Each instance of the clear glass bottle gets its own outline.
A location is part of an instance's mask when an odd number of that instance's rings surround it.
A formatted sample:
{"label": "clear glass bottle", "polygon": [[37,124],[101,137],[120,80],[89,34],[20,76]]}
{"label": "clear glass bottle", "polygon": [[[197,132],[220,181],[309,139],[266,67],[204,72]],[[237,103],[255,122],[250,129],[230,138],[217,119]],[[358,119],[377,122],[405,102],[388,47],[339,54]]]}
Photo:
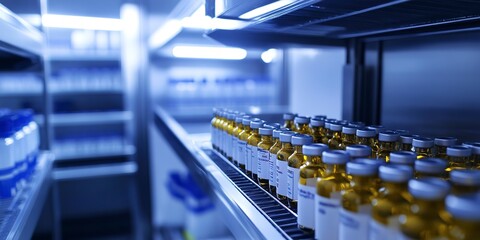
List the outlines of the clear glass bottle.
{"label": "clear glass bottle", "polygon": [[221,155],[222,154],[222,150],[223,146],[222,147],[223,137],[223,125],[226,120],[225,118],[226,112],[226,110],[219,112],[219,116],[220,118],[217,124],[218,128],[217,139],[217,143],[218,151]]}
{"label": "clear glass bottle", "polygon": [[448,146],[446,152],[448,162],[448,166],[446,170],[448,172],[449,172],[455,169],[468,169],[471,161],[471,152],[472,152],[471,148],[463,146]]}
{"label": "clear glass bottle", "polygon": [[277,173],[276,185],[277,193],[277,198],[286,205],[287,203],[287,181],[288,177],[287,174],[288,162],[288,158],[293,154],[294,150],[291,141],[292,136],[296,134],[295,132],[291,131],[285,131],[280,134],[280,141],[282,145],[281,149],[277,153],[277,159],[276,163]]}
{"label": "clear glass bottle", "polygon": [[341,147],[341,141],[342,141],[341,137],[342,125],[338,123],[331,123],[330,125],[330,129],[332,133],[332,137],[329,139],[328,144],[329,148],[333,150],[342,150]]}
{"label": "clear glass bottle", "polygon": [[353,161],[353,159],[366,158],[370,158],[372,154],[371,155],[372,150],[371,147],[370,147],[366,145],[354,144],[346,147],[346,151],[350,156]]}
{"label": "clear glass bottle", "polygon": [[417,158],[416,154],[414,152],[408,151],[398,151],[394,152],[391,152],[389,158],[390,156],[390,163],[394,164],[407,165],[413,167]]}
{"label": "clear glass bottle", "polygon": [[238,151],[239,147],[238,145],[239,137],[240,133],[244,130],[244,126],[242,122],[243,118],[250,118],[250,116],[246,115],[239,115],[235,118],[236,126],[233,130],[233,136],[232,149],[232,153],[233,163],[237,166],[239,166],[239,160],[238,162],[239,155]]}
{"label": "clear glass bottle", "polygon": [[433,139],[429,138],[421,137],[417,137],[412,140],[412,144],[414,152],[417,154],[417,159],[429,158],[433,157],[433,149],[434,143]]}
{"label": "clear glass bottle", "polygon": [[417,138],[421,136],[417,135],[402,134],[401,136],[400,134],[400,146],[399,150],[404,151],[413,151],[413,147],[412,143],[414,138]]}
{"label": "clear glass bottle", "polygon": [[332,135],[332,133],[330,129],[330,124],[332,123],[325,121],[324,127],[325,129],[325,134],[322,138],[321,144],[322,143],[328,145],[328,142]]}
{"label": "clear glass bottle", "polygon": [[257,160],[258,158],[257,168],[258,182],[261,187],[268,191],[269,190],[270,168],[270,153],[269,149],[273,146],[273,137],[272,139],[273,132],[273,128],[267,127],[262,127],[258,130],[261,137],[261,141],[257,144],[258,149],[258,153]]}
{"label": "clear glass bottle", "polygon": [[425,159],[415,161],[415,177],[418,178],[431,177],[444,178],[442,179],[447,178],[448,174],[445,170],[447,167],[447,161],[437,158],[423,158]]}
{"label": "clear glass bottle", "polygon": [[352,126],[344,126],[342,127],[341,138],[340,149],[345,151],[347,146],[355,144],[356,140],[356,132],[357,128]]}
{"label": "clear glass bottle", "polygon": [[217,150],[216,139],[216,134],[217,128],[216,123],[218,119],[218,109],[214,108],[213,111],[213,118],[211,120],[211,141],[213,149]]}
{"label": "clear glass bottle", "polygon": [[298,192],[298,184],[300,175],[299,170],[302,165],[306,162],[306,158],[303,153],[303,145],[305,145],[313,143],[313,139],[310,135],[304,134],[297,134],[291,137],[291,143],[295,151],[290,155],[288,159],[287,176],[287,200],[289,208],[296,212],[297,208]]}
{"label": "clear glass bottle", "polygon": [[476,193],[480,192],[480,170],[476,169],[460,169],[456,170],[452,170],[450,173],[450,181],[452,185],[452,194],[461,195],[463,194]]}
{"label": "clear glass bottle", "polygon": [[229,161],[233,162],[233,130],[236,126],[235,122],[236,114],[235,114],[231,113],[233,114],[228,114],[227,118],[228,120],[228,124],[226,130],[225,148],[225,152],[226,156]]}
{"label": "clear glass bottle", "polygon": [[258,153],[258,148],[257,146],[260,141],[259,128],[263,127],[264,123],[261,119],[256,121],[251,121],[250,125],[251,131],[251,133],[247,140],[246,155],[247,153],[246,164],[246,171],[248,176],[252,178],[256,183],[257,179],[257,175]]}
{"label": "clear glass bottle", "polygon": [[224,116],[223,121],[221,127],[221,140],[220,147],[221,145],[220,152],[221,154],[226,157],[226,151],[227,145],[226,147],[227,138],[228,132],[227,134],[228,128],[228,124],[229,126],[230,121],[228,118],[228,117],[231,113],[231,111],[227,111],[229,112],[225,112],[223,116]]}
{"label": "clear glass bottle", "polygon": [[434,157],[437,158],[441,158],[447,160],[447,147],[456,145],[457,139],[458,138],[450,137],[438,137],[434,139]]}
{"label": "clear glass bottle", "polygon": [[296,116],[296,114],[292,113],[284,113],[283,116],[284,123],[283,127],[285,128],[292,129],[290,130],[295,131],[296,129],[294,121],[294,119]]}
{"label": "clear glass bottle", "polygon": [[339,212],[341,205],[341,192],[350,188],[350,181],[346,172],[346,164],[349,160],[349,154],[342,150],[327,150],[322,153],[322,157],[325,167],[325,176],[318,178],[317,183],[315,199],[315,239],[338,239],[340,216]]}
{"label": "clear glass bottle", "polygon": [[356,132],[356,143],[362,145],[366,145],[372,148],[372,158],[376,158],[376,154],[378,150],[378,142],[376,139],[376,134],[375,130],[367,129],[368,128],[365,128],[361,129],[357,129]]}
{"label": "clear glass bottle", "polygon": [[300,176],[298,184],[298,217],[297,219],[298,227],[305,232],[310,233],[314,231],[315,225],[315,211],[314,213],[315,202],[314,202],[316,191],[317,178],[321,177],[325,175],[325,168],[322,159],[322,153],[328,149],[327,145],[320,143],[314,143],[316,144],[304,145],[303,148],[303,153],[306,158],[306,162],[300,168]]}
{"label": "clear glass bottle", "polygon": [[250,122],[251,124],[251,119],[249,118],[242,118],[242,123],[244,127],[243,131],[239,133],[239,139],[237,144],[238,150],[237,148],[238,158],[238,164],[240,169],[245,172],[246,171],[247,153],[246,151],[247,147],[247,140],[251,133]]}
{"label": "clear glass bottle", "polygon": [[456,195],[450,195],[446,197],[445,203],[448,213],[452,216],[452,220],[450,226],[448,230],[448,235],[449,239],[456,240],[469,240],[480,239],[480,194],[469,194],[460,196]]}
{"label": "clear glass bottle", "polygon": [[389,156],[391,152],[396,151],[397,144],[399,137],[399,136],[396,132],[392,131],[384,131],[379,133],[378,137],[379,147],[377,153],[377,158],[381,159],[385,159],[386,162],[389,162],[390,158]]}
{"label": "clear glass bottle", "polygon": [[322,139],[326,136],[326,130],[324,127],[325,123],[323,119],[313,118],[312,118],[310,122],[310,134],[313,138],[314,143],[322,143]]}
{"label": "clear glass bottle", "polygon": [[396,240],[400,235],[400,227],[399,216],[408,212],[409,206],[412,200],[411,196],[408,192],[408,182],[413,176],[413,168],[405,165],[385,165],[379,167],[379,176],[384,186],[379,191],[378,196],[372,200],[372,215],[369,226],[369,239],[374,240]]}
{"label": "clear glass bottle", "polygon": [[413,200],[410,206],[408,213],[400,216],[401,239],[445,239],[447,235],[448,222],[449,216],[445,209],[444,200],[448,193],[450,188],[449,184],[444,180],[436,178],[425,178],[421,179],[411,179],[408,184],[409,193],[413,196]]}
{"label": "clear glass bottle", "polygon": [[[359,163],[372,165],[376,167],[377,168],[381,166],[386,165],[386,162],[381,159],[362,158],[360,158],[352,160],[352,162],[357,162]],[[381,188],[381,181],[378,175],[376,175],[375,178],[374,185],[373,187],[378,190]]]}
{"label": "clear glass bottle", "polygon": [[471,166],[471,168],[480,169],[480,143],[474,143],[469,146],[472,150]]}
{"label": "clear glass bottle", "polygon": [[294,121],[295,123],[295,132],[299,133],[300,134],[310,134],[309,128],[310,118],[303,116],[297,116]]}
{"label": "clear glass bottle", "polygon": [[277,154],[279,150],[280,150],[282,145],[279,138],[281,132],[285,131],[289,131],[289,129],[285,128],[282,128],[278,129],[274,129],[272,134],[273,138],[273,142],[274,142],[272,146],[269,150],[270,154],[269,161],[270,159],[269,180],[269,190],[272,195],[276,196],[276,184],[277,166],[276,168]]}
{"label": "clear glass bottle", "polygon": [[374,165],[356,161],[347,163],[347,172],[351,177],[351,188],[342,192],[342,200],[340,212],[339,239],[342,240],[349,240],[351,239],[368,240],[368,231],[371,212],[371,203],[378,193],[375,184],[377,177],[378,165]]}

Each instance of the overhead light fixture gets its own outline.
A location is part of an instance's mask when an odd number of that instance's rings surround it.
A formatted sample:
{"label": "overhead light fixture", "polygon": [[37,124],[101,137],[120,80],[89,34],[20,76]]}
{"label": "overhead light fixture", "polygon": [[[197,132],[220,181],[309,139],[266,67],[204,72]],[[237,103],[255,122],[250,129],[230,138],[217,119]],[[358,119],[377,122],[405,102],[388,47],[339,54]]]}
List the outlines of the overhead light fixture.
{"label": "overhead light fixture", "polygon": [[173,56],[179,58],[187,58],[208,59],[212,59],[235,60],[240,60],[244,59],[247,55],[247,50],[239,48],[222,47],[200,46],[175,46],[172,50]]}
{"label": "overhead light fixture", "polygon": [[47,14],[42,16],[42,20],[43,26],[53,28],[83,29],[95,30],[116,31],[121,31],[123,28],[122,19],[107,18],[91,17],[81,16],[65,15]]}
{"label": "overhead light fixture", "polygon": [[196,29],[200,29],[207,30],[212,29],[233,30],[242,28],[246,26],[248,22],[237,20],[230,19],[214,18],[205,15],[205,5],[201,5],[191,16],[183,18],[181,21],[183,28]]}
{"label": "overhead light fixture", "polygon": [[238,17],[241,19],[246,19],[248,20],[256,18],[265,14],[281,8],[286,6],[292,3],[298,1],[296,0],[279,0],[274,2],[257,8],[243,14]]}
{"label": "overhead light fixture", "polygon": [[277,54],[277,50],[275,49],[270,49],[266,51],[265,51],[261,54],[261,58],[263,62],[268,63],[272,62],[275,58]]}
{"label": "overhead light fixture", "polygon": [[170,20],[167,22],[153,33],[149,40],[149,46],[152,48],[157,48],[161,47],[166,43],[176,36],[182,29],[182,25],[180,21],[176,20]]}

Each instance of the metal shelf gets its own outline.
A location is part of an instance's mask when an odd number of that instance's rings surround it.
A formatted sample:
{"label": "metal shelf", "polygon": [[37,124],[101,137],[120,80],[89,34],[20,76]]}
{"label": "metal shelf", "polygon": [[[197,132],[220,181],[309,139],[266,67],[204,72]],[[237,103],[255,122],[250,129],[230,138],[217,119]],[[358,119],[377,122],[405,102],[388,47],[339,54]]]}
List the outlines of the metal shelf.
{"label": "metal shelf", "polygon": [[77,113],[57,113],[52,115],[51,120],[52,125],[57,126],[67,126],[84,125],[105,124],[109,124],[120,123],[132,120],[133,116],[132,112],[128,111],[119,111],[117,112],[99,112]]}
{"label": "metal shelf", "polygon": [[57,181],[63,181],[83,179],[88,179],[102,177],[106,177],[125,176],[132,175],[136,173],[138,168],[136,162],[126,162],[122,163],[117,163],[88,166],[75,167],[56,169],[53,172],[53,179]]}
{"label": "metal shelf", "polygon": [[157,128],[170,142],[171,146],[183,161],[200,184],[202,188],[221,203],[217,205],[224,214],[226,222],[230,222],[230,230],[236,239],[312,239],[313,235],[306,235],[297,228],[296,215],[250,179],[237,168],[209,147],[208,135],[188,135],[182,127],[166,112],[160,108],[156,108],[154,121]]}
{"label": "metal shelf", "polygon": [[63,51],[65,52],[52,52],[50,56],[50,60],[56,62],[62,62],[67,61],[72,62],[77,61],[81,62],[88,61],[96,62],[94,61],[120,61],[121,57],[120,52],[78,52],[72,51],[74,52]]}
{"label": "metal shelf", "polygon": [[51,184],[51,177],[52,163],[54,159],[53,154],[46,152],[41,152],[38,158],[38,164],[35,171],[30,180],[28,180],[26,186],[14,197],[10,199],[4,199],[0,200],[0,239],[30,239],[35,229],[36,224],[39,218],[46,200]]}
{"label": "metal shelf", "polygon": [[41,32],[13,13],[8,9],[4,6],[0,4],[0,42],[3,43],[0,47],[0,51],[5,51],[11,53],[15,55],[23,56],[30,55],[42,56],[43,52],[43,36]]}
{"label": "metal shelf", "polygon": [[69,155],[63,154],[57,154],[56,157],[56,161],[80,160],[86,160],[99,158],[116,157],[126,157],[131,156],[135,154],[136,150],[135,146],[129,145],[122,147],[122,151],[112,151],[100,152],[88,154],[67,154]]}

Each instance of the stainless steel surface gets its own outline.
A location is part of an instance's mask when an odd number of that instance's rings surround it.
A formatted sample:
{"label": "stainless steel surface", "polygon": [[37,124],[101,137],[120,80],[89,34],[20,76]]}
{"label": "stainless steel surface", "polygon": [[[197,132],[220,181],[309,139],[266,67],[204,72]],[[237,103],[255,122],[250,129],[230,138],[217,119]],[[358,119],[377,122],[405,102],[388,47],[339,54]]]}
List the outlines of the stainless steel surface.
{"label": "stainless steel surface", "polygon": [[0,226],[0,239],[29,239],[31,238],[37,222],[41,213],[51,186],[51,175],[52,165],[54,158],[53,154],[46,152],[41,152],[38,158],[38,163],[34,173],[31,178],[20,192],[18,192],[16,196],[10,199],[4,199],[0,200],[0,217],[1,221]]}
{"label": "stainless steel surface", "polygon": [[228,226],[233,235],[238,239],[285,239],[286,237],[262,212],[256,205],[245,196],[225,174],[213,160],[204,153],[199,147],[195,145],[191,136],[171,117],[162,108],[157,108],[155,112],[155,122],[157,127],[166,138],[169,138],[172,146],[205,190],[206,190],[219,202],[218,206],[222,209],[226,221],[231,222]]}
{"label": "stainless steel surface", "polygon": [[134,175],[137,171],[137,164],[134,162],[124,162],[126,163],[103,164],[103,165],[75,167],[56,169],[53,172],[53,179],[57,181],[75,180],[82,179],[89,179],[99,177],[108,177],[126,175]]}
{"label": "stainless steel surface", "polygon": [[130,121],[133,119],[133,114],[129,111],[121,111],[117,112],[99,112],[77,113],[70,113],[62,114],[56,113],[51,116],[51,123],[56,126],[67,126],[90,125],[104,124],[115,123],[120,123]]}
{"label": "stainless steel surface", "polygon": [[135,146],[131,145],[126,145],[128,146],[123,146],[121,151],[112,151],[95,153],[81,155],[77,154],[57,154],[56,157],[56,161],[81,160],[84,160],[82,159],[88,160],[101,158],[110,157],[125,157],[132,156],[135,154],[136,150]]}

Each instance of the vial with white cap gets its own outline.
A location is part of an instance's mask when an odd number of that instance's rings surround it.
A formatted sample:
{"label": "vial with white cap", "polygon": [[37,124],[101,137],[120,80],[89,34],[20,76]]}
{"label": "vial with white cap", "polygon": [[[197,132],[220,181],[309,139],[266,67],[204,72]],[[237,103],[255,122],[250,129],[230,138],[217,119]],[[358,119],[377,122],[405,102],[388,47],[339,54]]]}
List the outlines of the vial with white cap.
{"label": "vial with white cap", "polygon": [[218,109],[214,108],[213,111],[213,118],[211,120],[211,138],[212,146],[216,151],[217,149],[216,137],[217,129],[217,125],[216,125],[218,118]]}
{"label": "vial with white cap", "polygon": [[309,134],[310,132],[309,128],[310,118],[309,118],[305,116],[296,116],[294,120],[295,126],[295,132],[302,134]]}
{"label": "vial with white cap", "polygon": [[341,133],[343,126],[341,123],[337,122],[335,123],[331,123],[330,125],[330,129],[332,133],[332,137],[329,139],[328,144],[329,148],[333,150],[342,150],[340,145],[342,140],[341,137]]}
{"label": "vial with white cap", "polygon": [[356,144],[365,145],[369,146],[372,150],[372,154],[371,156],[372,158],[376,158],[376,154],[378,150],[378,142],[376,138],[376,134],[375,130],[364,128],[360,129],[356,129]]}
{"label": "vial with white cap", "polygon": [[391,152],[389,156],[390,158],[390,163],[394,164],[407,165],[411,166],[413,167],[417,158],[416,154],[414,152],[408,151],[397,151],[395,152]]}
{"label": "vial with white cap", "polygon": [[478,193],[480,190],[480,170],[476,169],[458,169],[450,171],[450,179],[449,179],[452,184],[452,193],[458,195],[472,193]]}
{"label": "vial with white cap", "polygon": [[247,142],[249,135],[250,137],[251,130],[250,125],[251,121],[250,117],[243,117],[242,122],[242,126],[243,124],[244,128],[239,134],[237,145],[237,154],[238,160],[237,158],[239,168],[243,171],[246,171],[247,151],[246,153],[247,146]]}
{"label": "vial with white cap", "polygon": [[372,154],[372,148],[366,145],[354,144],[352,145],[346,146],[346,150],[349,154],[352,160],[354,159],[363,158],[370,158]]}
{"label": "vial with white cap", "polygon": [[232,113],[227,116],[228,122],[227,128],[226,130],[225,149],[225,153],[229,161],[233,162],[233,131],[236,126],[236,114]]}
{"label": "vial with white cap", "polygon": [[240,133],[244,130],[244,126],[242,122],[243,118],[245,117],[249,118],[251,116],[245,115],[237,115],[235,119],[235,128],[233,129],[232,140],[233,138],[232,145],[232,158],[234,165],[238,166],[239,162],[238,164],[238,145],[239,137]]}
{"label": "vial with white cap", "polygon": [[451,146],[447,147],[446,152],[448,162],[448,166],[446,170],[448,172],[449,172],[455,169],[466,169],[470,167],[471,161],[471,152],[472,152],[471,148],[464,146],[458,145],[460,146]]}
{"label": "vial with white cap", "polygon": [[276,165],[277,159],[277,154],[279,150],[280,150],[282,145],[279,138],[280,137],[280,133],[284,131],[288,131],[288,129],[286,128],[281,128],[279,129],[274,129],[272,134],[273,140],[274,142],[272,146],[269,150],[270,154],[269,159],[270,163],[269,174],[269,190],[275,197],[276,195],[276,181],[277,169]]}
{"label": "vial with white cap", "polygon": [[300,229],[309,233],[313,232],[315,225],[315,213],[314,209],[315,205],[315,199],[317,178],[324,176],[325,170],[322,160],[322,153],[328,149],[327,145],[320,143],[313,143],[315,144],[303,145],[303,153],[306,158],[306,162],[300,168],[300,176],[298,184],[298,206],[297,211],[298,215],[297,222]]}
{"label": "vial with white cap", "polygon": [[446,178],[448,173],[444,170],[448,167],[447,161],[437,158],[426,158],[419,160],[415,161],[415,177],[418,178],[429,177]]}
{"label": "vial with white cap", "polygon": [[313,138],[314,143],[322,143],[322,139],[325,137],[326,133],[326,129],[324,128],[325,124],[325,123],[324,119],[314,118],[312,118],[310,122],[310,134]]}
{"label": "vial with white cap", "polygon": [[408,212],[409,206],[412,201],[412,197],[408,192],[408,181],[413,178],[413,168],[406,165],[385,165],[379,167],[379,176],[383,184],[383,188],[380,189],[377,197],[372,200],[372,216],[369,225],[369,238],[372,240],[396,240],[400,235],[400,227],[399,216]]}
{"label": "vial with white cap", "polygon": [[258,152],[258,148],[257,146],[260,141],[259,128],[263,126],[264,122],[261,120],[250,121],[250,128],[252,129],[250,135],[247,140],[247,148],[246,152],[247,156],[246,161],[246,171],[247,175],[251,177],[254,181],[257,181],[257,176]]}
{"label": "vial with white cap", "polygon": [[470,163],[471,167],[471,168],[480,169],[480,143],[473,143],[467,146],[472,149],[471,165]]}
{"label": "vial with white cap", "polygon": [[269,149],[273,146],[273,137],[272,139],[273,132],[273,128],[267,127],[262,127],[258,130],[261,137],[261,141],[257,144],[258,149],[258,153],[257,158],[258,159],[257,168],[258,182],[261,187],[268,191],[269,190],[270,168],[270,153]]}
{"label": "vial with white cap", "polygon": [[404,151],[413,151],[413,147],[412,143],[414,138],[416,138],[420,137],[419,135],[401,134],[400,137],[400,145],[399,150]]}
{"label": "vial with white cap", "polygon": [[289,156],[294,153],[294,149],[291,143],[292,136],[296,134],[295,132],[291,131],[285,131],[280,133],[279,137],[282,144],[281,149],[277,153],[277,159],[276,163],[277,175],[276,181],[277,197],[279,200],[285,204],[287,204],[287,183],[288,175],[287,177],[288,160]]}
{"label": "vial with white cap", "polygon": [[389,156],[391,152],[396,151],[397,143],[399,138],[399,134],[394,131],[383,131],[378,134],[378,138],[379,146],[377,153],[377,158],[386,160],[386,162],[389,162],[390,158]]}
{"label": "vial with white cap", "polygon": [[296,114],[292,113],[284,113],[283,116],[284,123],[283,127],[285,128],[292,129],[290,130],[295,131],[296,129],[295,125],[294,120],[296,116]]}
{"label": "vial with white cap", "polygon": [[6,114],[0,117],[0,178],[0,198],[9,198],[15,195],[16,190],[15,185],[15,151],[14,146],[16,143],[14,137],[15,132],[14,128],[14,124],[13,120],[10,115]]}
{"label": "vial with white cap", "polygon": [[425,178],[421,179],[414,179],[409,181],[408,185],[409,193],[414,197],[407,214],[400,216],[400,226],[402,237],[399,239],[445,239],[447,235],[448,223],[448,215],[445,210],[444,200],[450,190],[450,186],[447,181],[436,178]]}
{"label": "vial with white cap", "polygon": [[328,146],[328,141],[332,138],[333,134],[333,133],[330,127],[332,123],[334,123],[338,121],[335,119],[325,119],[325,125],[326,133],[324,138],[322,138],[322,143],[327,144]]}
{"label": "vial with white cap", "polygon": [[422,137],[414,137],[412,141],[413,150],[417,155],[417,159],[428,158],[433,157],[433,154],[434,140],[430,138]]}
{"label": "vial with white cap", "polygon": [[350,189],[343,191],[342,196],[342,206],[340,210],[339,240],[348,240],[352,239],[367,240],[369,231],[369,223],[371,215],[372,205],[371,206],[372,201],[378,194],[375,184],[377,177],[378,167],[379,166],[356,161],[347,163],[347,173],[351,176]]}
{"label": "vial with white cap", "polygon": [[[379,167],[385,165],[386,163],[384,160],[380,159],[362,158],[356,158],[358,159],[354,159],[351,161],[355,162],[372,165],[378,168]],[[373,187],[378,190],[381,188],[381,181],[378,175],[377,176],[376,174],[374,183],[372,187]]]}
{"label": "vial with white cap", "polygon": [[449,230],[448,235],[449,239],[480,239],[480,194],[468,194],[466,195],[450,195],[446,197],[445,203],[447,212],[452,216],[452,220],[450,225],[448,229]]}
{"label": "vial with white cap", "polygon": [[221,138],[220,147],[220,153],[225,156],[226,156],[226,144],[228,125],[230,122],[230,120],[228,118],[232,111],[230,110],[223,113],[223,121],[220,127],[221,131],[221,135],[220,140]]}
{"label": "vial with white cap", "polygon": [[345,151],[347,146],[355,144],[356,138],[355,140],[357,127],[351,126],[344,126],[342,127],[341,138],[340,149]]}
{"label": "vial with white cap", "polygon": [[315,199],[315,239],[338,239],[339,233],[339,228],[340,216],[339,212],[341,205],[341,193],[342,191],[350,188],[350,181],[346,172],[346,164],[349,160],[349,156],[347,152],[342,150],[327,150],[322,153],[322,157],[325,167],[325,176],[318,178]]}
{"label": "vial with white cap", "polygon": [[306,159],[303,153],[303,145],[312,144],[314,139],[309,135],[305,134],[297,134],[291,137],[291,141],[294,151],[288,158],[287,177],[287,199],[288,205],[291,209],[295,211],[297,210],[298,190],[298,186],[300,174],[299,172],[300,167],[305,163]]}
{"label": "vial with white cap", "polygon": [[451,137],[438,137],[434,139],[434,156],[437,158],[447,159],[447,147],[456,145],[457,141],[457,138]]}
{"label": "vial with white cap", "polygon": [[19,189],[24,185],[25,181],[24,171],[27,167],[27,140],[23,131],[23,127],[25,126],[23,119],[19,114],[15,113],[10,115],[13,122],[15,131],[14,135],[15,143],[14,147],[15,151],[15,178],[17,189]]}

